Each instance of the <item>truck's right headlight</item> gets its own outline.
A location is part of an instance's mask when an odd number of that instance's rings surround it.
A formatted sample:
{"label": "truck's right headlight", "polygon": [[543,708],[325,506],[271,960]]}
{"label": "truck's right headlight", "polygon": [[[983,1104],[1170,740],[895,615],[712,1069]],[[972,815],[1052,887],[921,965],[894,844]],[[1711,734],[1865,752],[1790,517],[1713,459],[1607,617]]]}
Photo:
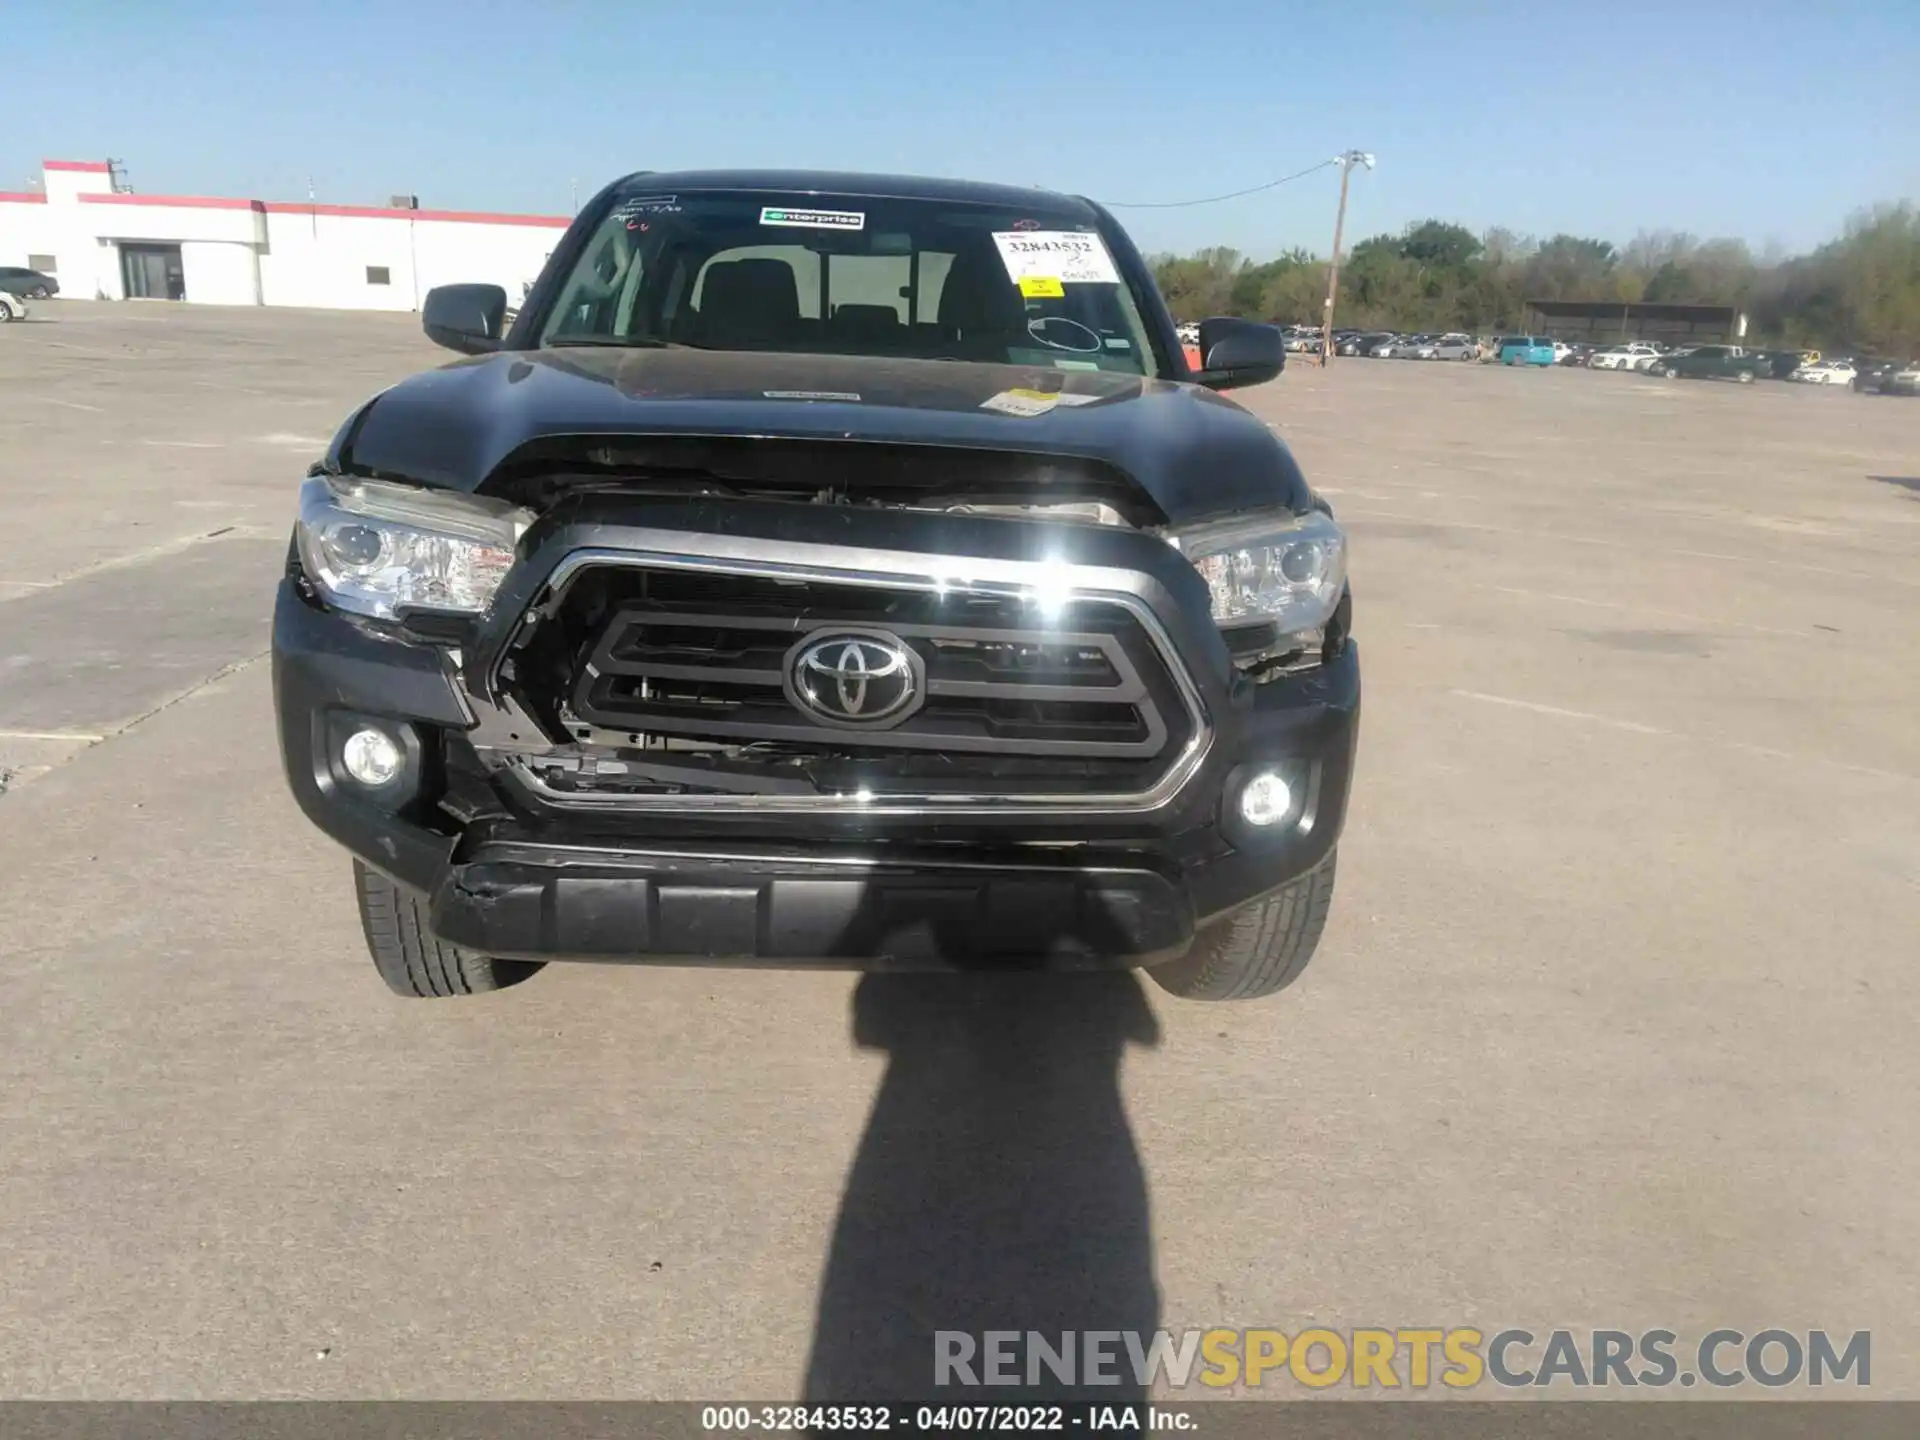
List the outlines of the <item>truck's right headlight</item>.
{"label": "truck's right headlight", "polygon": [[1169,531],[1165,538],[1186,556],[1210,587],[1213,619],[1224,628],[1260,621],[1272,622],[1281,635],[1303,635],[1325,627],[1343,593],[1347,567],[1346,535],[1330,516],[1316,510],[1305,515],[1242,517]]}
{"label": "truck's right headlight", "polygon": [[488,498],[356,478],[315,476],[302,483],[297,534],[303,570],[325,600],[338,608],[377,618],[394,619],[410,609],[457,614],[484,614],[515,559],[517,541],[533,519],[531,512]]}

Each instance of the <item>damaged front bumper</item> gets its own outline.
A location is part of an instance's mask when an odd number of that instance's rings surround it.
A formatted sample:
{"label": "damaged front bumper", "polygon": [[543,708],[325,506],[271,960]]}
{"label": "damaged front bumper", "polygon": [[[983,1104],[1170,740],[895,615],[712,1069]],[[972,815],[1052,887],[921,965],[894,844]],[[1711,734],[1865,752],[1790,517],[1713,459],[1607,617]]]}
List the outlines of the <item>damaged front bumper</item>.
{"label": "damaged front bumper", "polygon": [[[1135,966],[1182,955],[1197,929],[1313,869],[1327,857],[1343,826],[1356,744],[1360,694],[1358,655],[1349,642],[1316,667],[1253,684],[1238,672],[1208,619],[1191,569],[1169,550],[1167,572],[1140,585],[1192,685],[1206,740],[1170,790],[1143,803],[1083,807],[808,804],[730,795],[715,803],[588,803],[527,784],[527,767],[509,753],[523,739],[536,757],[561,741],[515,729],[525,721],[491,682],[512,625],[506,620],[459,642],[421,638],[323,608],[291,573],[278,593],[272,671],[288,783],[307,817],[361,860],[429,898],[429,926],[443,940],[498,957],[550,960],[883,968]],[[635,536],[598,526],[555,529],[501,596],[510,619],[535,602],[571,557],[589,550],[633,554]],[[370,725],[398,739],[407,759],[396,784],[372,793],[342,769],[344,737]],[[1240,791],[1260,773],[1284,773],[1296,801],[1282,823],[1260,830],[1243,819]],[[1088,535],[1089,553],[1145,537]]]}

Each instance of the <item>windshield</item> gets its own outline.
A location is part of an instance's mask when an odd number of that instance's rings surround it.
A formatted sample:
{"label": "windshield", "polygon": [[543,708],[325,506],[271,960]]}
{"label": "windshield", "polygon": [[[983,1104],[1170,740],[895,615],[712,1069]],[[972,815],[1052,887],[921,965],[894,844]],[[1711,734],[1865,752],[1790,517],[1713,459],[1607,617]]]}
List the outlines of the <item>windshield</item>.
{"label": "windshield", "polygon": [[1092,227],[1074,217],[936,200],[757,192],[652,193],[635,188],[618,195],[563,284],[539,334],[541,345],[691,346],[695,348],[985,361],[1156,375],[1164,370],[1141,317],[1140,304],[1103,240]]}

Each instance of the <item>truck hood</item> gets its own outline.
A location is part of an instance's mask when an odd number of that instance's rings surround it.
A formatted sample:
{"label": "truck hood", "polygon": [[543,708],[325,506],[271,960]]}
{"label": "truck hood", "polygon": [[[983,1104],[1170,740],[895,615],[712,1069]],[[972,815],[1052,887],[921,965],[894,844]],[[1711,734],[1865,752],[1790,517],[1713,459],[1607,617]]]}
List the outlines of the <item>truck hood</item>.
{"label": "truck hood", "polygon": [[1112,467],[1130,477],[1173,523],[1274,506],[1304,513],[1314,499],[1291,453],[1270,427],[1236,404],[1194,385],[1106,372],[921,360],[670,349],[571,348],[496,353],[417,375],[376,396],[341,429],[328,453],[329,468],[472,493],[512,454],[534,441],[625,436],[724,436],[944,447],[1079,458]]}

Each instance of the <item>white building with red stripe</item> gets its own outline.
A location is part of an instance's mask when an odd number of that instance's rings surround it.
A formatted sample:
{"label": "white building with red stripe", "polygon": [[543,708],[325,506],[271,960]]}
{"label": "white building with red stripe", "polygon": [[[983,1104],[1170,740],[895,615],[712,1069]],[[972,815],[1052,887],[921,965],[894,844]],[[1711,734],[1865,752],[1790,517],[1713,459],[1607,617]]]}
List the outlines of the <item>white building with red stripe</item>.
{"label": "white building with red stripe", "polygon": [[55,276],[62,296],[86,299],[154,299],[225,305],[272,305],[415,311],[429,288],[452,281],[497,282],[516,304],[569,223],[564,217],[333,205],[220,197],[136,194],[118,189],[105,162],[46,160],[39,191],[0,192],[0,265],[28,266]]}

